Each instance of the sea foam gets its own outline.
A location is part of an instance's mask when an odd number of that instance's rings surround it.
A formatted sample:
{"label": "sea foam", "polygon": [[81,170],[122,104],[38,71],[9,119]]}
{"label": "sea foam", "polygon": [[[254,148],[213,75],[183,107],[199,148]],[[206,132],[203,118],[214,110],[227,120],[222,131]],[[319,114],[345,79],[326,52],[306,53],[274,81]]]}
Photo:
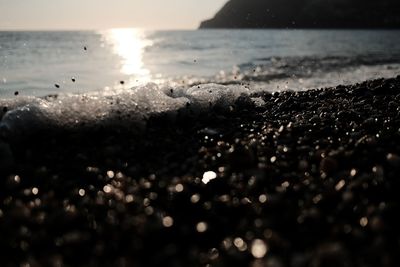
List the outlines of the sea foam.
{"label": "sea foam", "polygon": [[7,109],[0,123],[0,132],[3,138],[13,138],[23,135],[35,133],[42,130],[57,129],[78,129],[88,127],[134,127],[139,130],[143,127],[150,116],[165,113],[174,114],[181,110],[189,110],[193,112],[202,112],[214,107],[226,108],[232,105],[239,97],[244,95],[248,96],[250,92],[247,87],[238,85],[227,86],[215,84],[206,84],[194,86],[189,88],[179,87],[161,87],[155,84],[148,85],[126,89],[110,89],[82,94],[68,94],[52,95],[41,98],[35,97],[17,97],[16,99],[0,100],[0,105]]}

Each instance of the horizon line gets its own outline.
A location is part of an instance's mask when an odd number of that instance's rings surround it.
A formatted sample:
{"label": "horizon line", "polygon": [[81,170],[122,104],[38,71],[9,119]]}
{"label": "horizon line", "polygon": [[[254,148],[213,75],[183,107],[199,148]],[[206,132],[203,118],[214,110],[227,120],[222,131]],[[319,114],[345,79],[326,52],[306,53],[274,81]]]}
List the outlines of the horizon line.
{"label": "horizon line", "polygon": [[158,28],[146,27],[124,26],[120,27],[116,26],[118,27],[103,27],[85,28],[87,27],[79,28],[73,27],[69,28],[65,27],[55,28],[29,28],[15,27],[17,28],[10,27],[0,28],[0,31],[99,31],[113,29],[135,29],[153,31],[174,30],[196,30],[200,28],[196,27],[180,27],[172,28],[174,27],[168,28]]}
{"label": "horizon line", "polygon": [[68,32],[79,31],[83,32],[96,31],[104,31],[116,29],[133,29],[145,31],[194,31],[198,30],[202,31],[207,30],[400,30],[400,28],[347,28],[310,28],[306,27],[302,28],[278,28],[280,27],[272,28],[198,28],[162,28],[128,27],[110,27],[108,28],[3,28],[5,29],[0,28],[0,32]]}

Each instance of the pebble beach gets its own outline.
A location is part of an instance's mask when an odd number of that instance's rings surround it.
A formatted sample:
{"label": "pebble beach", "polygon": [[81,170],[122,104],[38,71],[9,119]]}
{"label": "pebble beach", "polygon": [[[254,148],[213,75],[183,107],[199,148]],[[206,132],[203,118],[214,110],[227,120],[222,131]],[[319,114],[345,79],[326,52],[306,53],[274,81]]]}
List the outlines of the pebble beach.
{"label": "pebble beach", "polygon": [[[211,107],[200,112],[191,112],[190,104],[174,113],[161,113],[148,117],[142,130],[138,132],[126,127],[88,127],[84,129],[47,129],[17,138],[0,137],[0,266],[165,266],[180,266],[323,267],[382,267],[399,266],[400,236],[399,204],[400,142],[400,76],[395,78],[372,80],[353,85],[303,91],[259,92],[240,97],[228,108]],[[10,107],[1,107],[0,118],[10,111]]]}

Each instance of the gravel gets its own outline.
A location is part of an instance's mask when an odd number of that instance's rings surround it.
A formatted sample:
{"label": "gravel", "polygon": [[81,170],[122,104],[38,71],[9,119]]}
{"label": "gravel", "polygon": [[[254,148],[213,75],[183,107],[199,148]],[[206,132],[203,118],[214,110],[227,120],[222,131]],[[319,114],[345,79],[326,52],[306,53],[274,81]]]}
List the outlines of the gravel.
{"label": "gravel", "polygon": [[125,129],[101,127],[90,130],[46,131],[18,140],[0,140],[0,266],[207,266],[296,267],[399,266],[400,236],[399,202],[400,172],[400,75],[396,78],[368,81],[361,84],[300,92],[257,93],[249,97],[242,97],[228,110],[211,109],[200,114],[182,112],[176,117],[164,114],[149,118],[145,132],[139,133]]}

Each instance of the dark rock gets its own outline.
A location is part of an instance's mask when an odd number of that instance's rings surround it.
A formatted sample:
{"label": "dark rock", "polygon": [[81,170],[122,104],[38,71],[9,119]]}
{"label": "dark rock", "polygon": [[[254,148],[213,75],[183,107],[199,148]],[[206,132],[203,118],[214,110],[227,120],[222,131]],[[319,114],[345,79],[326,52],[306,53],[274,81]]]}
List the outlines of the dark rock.
{"label": "dark rock", "polygon": [[310,266],[313,267],[349,267],[353,266],[350,260],[349,261],[349,256],[346,249],[342,245],[338,243],[328,243],[321,246],[317,248],[316,253],[314,254],[312,262]]}
{"label": "dark rock", "polygon": [[386,157],[388,162],[391,166],[396,168],[400,168],[400,156],[396,155],[398,154],[389,153]]}
{"label": "dark rock", "polygon": [[325,173],[331,173],[337,169],[338,165],[337,161],[334,159],[330,157],[326,157],[322,159],[320,165],[320,170]]}
{"label": "dark rock", "polygon": [[202,22],[199,28],[396,28],[400,27],[400,21],[397,16],[400,12],[400,6],[397,0],[381,0],[383,1],[369,0],[363,1],[359,0],[349,1],[333,0],[328,2],[320,0],[315,1],[309,0],[303,0],[299,1],[291,0],[230,0],[224,6],[213,18]]}
{"label": "dark rock", "polygon": [[246,146],[238,145],[237,145],[234,150],[234,151],[229,154],[229,159],[232,163],[232,168],[235,170],[240,170],[242,171],[246,169],[252,168],[256,166],[256,158],[257,160],[255,153],[252,148]]}

